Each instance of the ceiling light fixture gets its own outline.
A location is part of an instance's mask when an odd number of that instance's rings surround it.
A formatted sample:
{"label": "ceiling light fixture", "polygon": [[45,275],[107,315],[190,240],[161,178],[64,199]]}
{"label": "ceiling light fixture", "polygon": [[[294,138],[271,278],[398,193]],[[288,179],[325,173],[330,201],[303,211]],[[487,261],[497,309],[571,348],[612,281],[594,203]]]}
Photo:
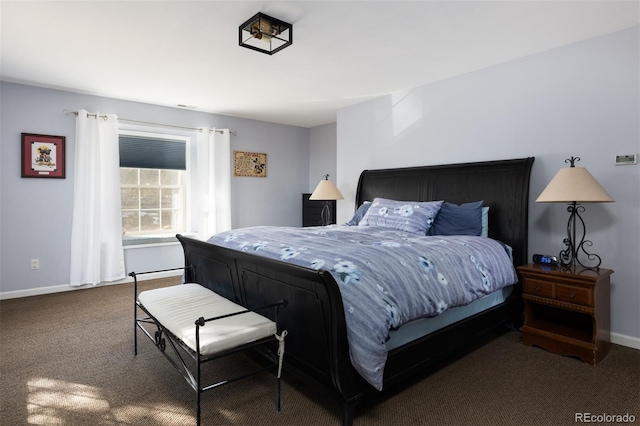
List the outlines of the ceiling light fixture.
{"label": "ceiling light fixture", "polygon": [[271,55],[291,45],[292,43],[292,24],[290,24],[262,13],[258,13],[242,24],[239,28],[239,45],[247,48]]}

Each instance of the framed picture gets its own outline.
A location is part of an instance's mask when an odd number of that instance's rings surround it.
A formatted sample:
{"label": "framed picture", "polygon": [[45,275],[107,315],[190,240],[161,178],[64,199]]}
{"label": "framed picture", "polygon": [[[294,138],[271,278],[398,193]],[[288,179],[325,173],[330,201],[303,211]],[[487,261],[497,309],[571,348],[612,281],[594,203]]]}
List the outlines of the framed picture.
{"label": "framed picture", "polygon": [[239,151],[234,151],[234,176],[257,177],[267,177],[267,153],[259,153]]}
{"label": "framed picture", "polygon": [[65,178],[65,163],[66,159],[65,142],[65,136],[57,136],[23,133],[21,135],[21,150],[22,154],[21,173],[21,177],[48,178]]}

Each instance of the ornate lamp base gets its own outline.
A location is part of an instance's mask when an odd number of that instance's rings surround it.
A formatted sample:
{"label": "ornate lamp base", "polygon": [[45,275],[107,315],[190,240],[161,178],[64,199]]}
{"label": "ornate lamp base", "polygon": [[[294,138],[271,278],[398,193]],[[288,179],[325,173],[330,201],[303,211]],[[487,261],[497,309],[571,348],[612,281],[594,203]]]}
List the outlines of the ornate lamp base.
{"label": "ornate lamp base", "polygon": [[[574,202],[567,207],[567,210],[570,214],[567,226],[567,237],[563,241],[566,248],[559,253],[560,264],[563,269],[571,269],[577,264],[587,269],[598,270],[601,264],[601,260],[600,256],[588,252],[585,248],[593,245],[592,241],[585,239],[586,231],[585,223],[580,214],[585,211],[583,206]],[[590,266],[584,264],[578,257],[579,252],[583,252],[586,255],[589,262],[597,262],[597,264]],[[576,237],[576,228],[579,224],[580,232],[580,239],[578,243]]]}

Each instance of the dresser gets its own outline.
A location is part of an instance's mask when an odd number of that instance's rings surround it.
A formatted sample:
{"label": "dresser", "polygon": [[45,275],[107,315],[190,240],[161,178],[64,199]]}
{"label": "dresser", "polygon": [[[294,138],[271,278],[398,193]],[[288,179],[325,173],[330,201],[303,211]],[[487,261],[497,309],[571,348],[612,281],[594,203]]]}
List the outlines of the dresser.
{"label": "dresser", "polygon": [[525,320],[521,328],[523,343],[530,346],[535,345],[560,355],[574,356],[594,366],[608,353],[610,346],[610,277],[613,271],[608,269],[593,270],[577,267],[566,270],[556,266],[529,264],[517,268],[523,279],[523,299],[525,307]]}
{"label": "dresser", "polygon": [[[315,226],[320,226],[322,223],[321,216],[321,212],[326,201],[316,200],[309,200],[311,193],[302,193],[302,227]],[[336,201],[334,200],[329,201],[329,207],[331,214],[331,223],[336,224]]]}

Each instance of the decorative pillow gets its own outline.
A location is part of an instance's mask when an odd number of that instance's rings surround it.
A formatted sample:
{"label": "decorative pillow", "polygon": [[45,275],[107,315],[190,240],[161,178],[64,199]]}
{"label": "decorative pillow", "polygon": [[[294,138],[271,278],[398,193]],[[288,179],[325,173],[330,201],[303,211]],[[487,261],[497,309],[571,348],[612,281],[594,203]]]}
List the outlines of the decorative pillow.
{"label": "decorative pillow", "polygon": [[398,201],[375,197],[369,208],[360,222],[358,226],[376,226],[397,229],[402,231],[425,235],[432,224],[443,202],[443,201],[420,202],[410,201]]}
{"label": "decorative pillow", "polygon": [[483,200],[477,202],[467,203],[460,205],[444,202],[430,230],[429,235],[463,235],[480,236],[482,232],[482,208]]}
{"label": "decorative pillow", "polygon": [[489,206],[486,206],[482,207],[482,227],[481,236],[484,237],[488,237],[488,222]]}
{"label": "decorative pillow", "polygon": [[370,201],[364,201],[357,210],[355,214],[352,219],[348,222],[345,224],[350,226],[354,226],[358,225],[361,220],[370,207],[371,203]]}

